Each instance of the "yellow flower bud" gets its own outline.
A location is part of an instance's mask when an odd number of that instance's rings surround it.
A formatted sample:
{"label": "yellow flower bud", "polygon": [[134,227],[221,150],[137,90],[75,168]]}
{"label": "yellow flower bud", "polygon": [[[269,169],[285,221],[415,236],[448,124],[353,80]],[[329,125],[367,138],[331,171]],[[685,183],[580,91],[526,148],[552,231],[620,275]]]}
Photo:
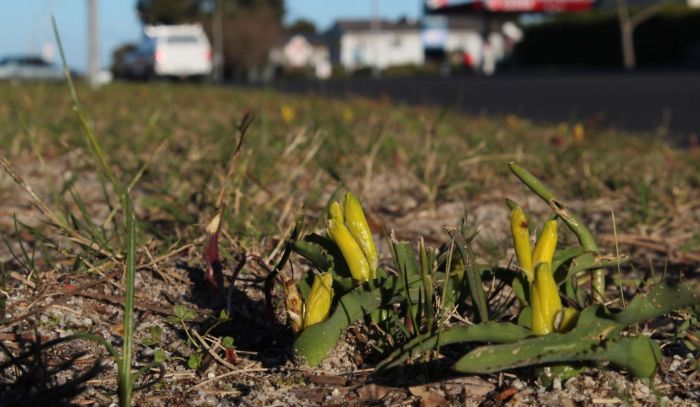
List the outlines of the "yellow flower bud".
{"label": "yellow flower bud", "polygon": [[335,201],[333,202],[332,202],[329,208],[329,218],[342,224],[346,223],[345,222],[343,211],[343,209],[340,203],[336,201]]}
{"label": "yellow flower bud", "polygon": [[305,328],[314,324],[321,322],[327,318],[329,314],[333,295],[333,278],[331,273],[327,272],[315,276],[313,283],[305,304],[303,326]]}
{"label": "yellow flower bud", "polygon": [[303,313],[303,302],[296,283],[292,278],[284,283],[285,297],[285,305],[288,317],[288,322],[293,332],[297,333],[297,332],[301,331],[303,323],[302,319]]}
{"label": "yellow flower bud", "polygon": [[351,123],[353,120],[353,111],[348,108],[347,108],[342,111],[342,115],[343,119],[346,123]]}
{"label": "yellow flower bud", "polygon": [[539,263],[543,262],[549,264],[551,270],[552,259],[557,245],[557,227],[558,225],[556,220],[551,220],[546,222],[544,227],[536,243],[532,259],[532,264],[536,268]]}
{"label": "yellow flower bud", "polygon": [[368,262],[360,246],[355,240],[349,230],[343,222],[342,211],[339,203],[335,202],[330,206],[330,218],[327,222],[329,237],[338,245],[354,279],[363,282],[369,280],[371,276],[370,267]]}
{"label": "yellow flower bud", "polygon": [[540,296],[536,285],[532,284],[530,288],[530,292],[531,320],[531,326],[532,330],[536,335],[540,336],[545,335],[551,332],[552,328],[547,323],[542,312],[540,301]]}
{"label": "yellow flower bud", "polygon": [[288,105],[283,105],[280,110],[281,116],[284,122],[288,123],[292,122],[295,118],[295,113],[293,109]]}
{"label": "yellow flower bud", "polygon": [[534,281],[534,272],[532,266],[532,254],[528,226],[528,221],[521,208],[517,207],[512,211],[511,218],[511,227],[516,255],[521,268],[524,272],[529,282]]}
{"label": "yellow flower bud", "polygon": [[573,136],[574,134],[574,139],[577,144],[582,144],[584,140],[585,136],[585,129],[583,125],[584,124],[578,123],[574,126]]}
{"label": "yellow flower bud", "polygon": [[575,308],[568,307],[561,310],[556,314],[554,324],[554,328],[559,332],[565,333],[569,331],[574,328],[578,320],[579,313]]}
{"label": "yellow flower bud", "polygon": [[352,193],[349,192],[344,195],[343,202],[344,214],[345,222],[350,232],[360,246],[369,264],[370,270],[370,278],[373,278],[377,267],[379,258],[377,250],[373,240],[372,233],[369,227],[360,203]]}
{"label": "yellow flower bud", "polygon": [[532,313],[532,326],[533,332],[537,335],[544,335],[554,330],[554,321],[557,314],[562,308],[561,300],[559,296],[558,289],[553,277],[549,263],[545,262],[540,262],[535,269],[535,279],[530,288]]}

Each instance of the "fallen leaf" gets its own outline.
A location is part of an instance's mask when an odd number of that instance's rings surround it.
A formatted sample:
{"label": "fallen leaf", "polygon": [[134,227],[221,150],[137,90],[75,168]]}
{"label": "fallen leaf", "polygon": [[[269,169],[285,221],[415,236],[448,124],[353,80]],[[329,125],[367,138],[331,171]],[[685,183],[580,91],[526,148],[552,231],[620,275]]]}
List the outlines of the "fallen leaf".
{"label": "fallen leaf", "polygon": [[452,395],[456,395],[463,394],[470,398],[480,398],[493,391],[496,387],[494,384],[482,379],[478,377],[462,377],[448,380],[443,383],[444,388],[447,394]]}
{"label": "fallen leaf", "polygon": [[223,282],[222,263],[219,254],[218,242],[222,224],[222,216],[224,208],[222,207],[206,227],[206,231],[208,236],[208,240],[203,253],[203,258],[206,264],[206,269],[204,277],[212,291],[213,298],[218,299],[222,293],[223,287]]}
{"label": "fallen leaf", "polygon": [[382,399],[389,393],[393,391],[400,391],[401,389],[394,388],[375,384],[368,384],[361,387],[355,391],[358,397],[359,401],[378,401]]}
{"label": "fallen leaf", "polygon": [[498,394],[495,398],[498,401],[504,401],[510,398],[517,393],[518,389],[512,386],[505,389]]}
{"label": "fallen leaf", "polygon": [[447,405],[447,401],[444,394],[441,391],[433,390],[428,386],[413,386],[409,387],[409,391],[412,395],[421,398],[421,407],[430,407],[443,406]]}
{"label": "fallen leaf", "polygon": [[309,376],[309,381],[312,383],[322,385],[345,386],[348,382],[347,378],[343,376],[321,375],[316,375],[312,376]]}

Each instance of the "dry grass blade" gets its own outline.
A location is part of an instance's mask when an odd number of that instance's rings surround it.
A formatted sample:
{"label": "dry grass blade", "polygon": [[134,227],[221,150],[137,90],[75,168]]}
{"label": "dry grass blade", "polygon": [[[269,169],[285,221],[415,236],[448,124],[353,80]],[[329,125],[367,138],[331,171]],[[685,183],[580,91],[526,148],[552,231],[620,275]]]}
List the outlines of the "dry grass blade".
{"label": "dry grass blade", "polygon": [[195,331],[193,331],[194,337],[200,342],[202,346],[207,352],[211,356],[218,362],[224,366],[232,370],[236,370],[236,366],[230,363],[223,359],[218,355],[216,353],[212,348],[205,340],[205,339]]}
{"label": "dry grass blade", "polygon": [[255,372],[266,372],[270,369],[264,368],[256,368],[252,367],[250,368],[246,368],[234,370],[225,373],[210,379],[205,380],[201,382],[187,390],[187,392],[195,391],[201,388],[206,385],[222,379],[228,377],[238,374],[243,374]]}
{"label": "dry grass blade", "polygon": [[222,205],[226,189],[235,171],[235,165],[242,149],[242,147],[245,135],[255,117],[254,113],[250,111],[246,111],[237,127],[238,140],[237,144],[229,161],[229,167],[226,176],[216,199],[216,207],[220,208]]}

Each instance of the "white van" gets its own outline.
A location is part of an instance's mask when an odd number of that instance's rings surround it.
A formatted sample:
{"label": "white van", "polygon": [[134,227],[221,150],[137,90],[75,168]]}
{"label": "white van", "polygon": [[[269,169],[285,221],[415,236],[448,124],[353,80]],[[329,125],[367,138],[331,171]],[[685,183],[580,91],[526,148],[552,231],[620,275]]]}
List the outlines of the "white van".
{"label": "white van", "polygon": [[167,25],[145,26],[144,31],[144,36],[136,50],[126,57],[127,73],[130,77],[143,78],[151,76],[184,78],[189,77],[202,77],[210,74],[212,70],[212,49],[204,31],[198,23],[191,25]]}

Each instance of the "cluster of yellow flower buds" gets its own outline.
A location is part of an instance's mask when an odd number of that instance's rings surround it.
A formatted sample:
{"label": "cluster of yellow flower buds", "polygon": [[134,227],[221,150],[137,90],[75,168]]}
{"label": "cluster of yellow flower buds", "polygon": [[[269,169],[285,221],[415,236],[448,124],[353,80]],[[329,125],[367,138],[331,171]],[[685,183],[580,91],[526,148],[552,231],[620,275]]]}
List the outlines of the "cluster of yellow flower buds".
{"label": "cluster of yellow flower buds", "polygon": [[[360,203],[355,196],[348,192],[344,197],[341,203],[333,202],[330,207],[327,221],[328,235],[338,246],[348,266],[354,280],[362,282],[374,279],[378,263],[378,253],[369,227]],[[285,284],[285,304],[289,318],[289,324],[294,332],[299,332],[328,318],[333,298],[333,275],[328,271],[315,276],[306,300],[302,301],[297,285],[292,279]]]}
{"label": "cluster of yellow flower buds", "polygon": [[537,335],[545,335],[555,330],[560,331],[565,331],[571,328],[577,317],[576,310],[569,308],[563,309],[557,286],[553,276],[552,261],[557,245],[557,220],[551,220],[547,221],[535,245],[534,251],[531,251],[527,217],[526,217],[520,207],[516,207],[511,213],[511,229],[513,237],[516,255],[520,266],[530,285],[531,324],[533,332]]}
{"label": "cluster of yellow flower buds", "polygon": [[338,246],[351,272],[353,279],[362,282],[374,279],[379,259],[377,250],[373,240],[372,233],[369,227],[360,203],[352,193],[348,192],[344,195],[342,204],[336,201],[330,205],[327,223],[328,235]]}

